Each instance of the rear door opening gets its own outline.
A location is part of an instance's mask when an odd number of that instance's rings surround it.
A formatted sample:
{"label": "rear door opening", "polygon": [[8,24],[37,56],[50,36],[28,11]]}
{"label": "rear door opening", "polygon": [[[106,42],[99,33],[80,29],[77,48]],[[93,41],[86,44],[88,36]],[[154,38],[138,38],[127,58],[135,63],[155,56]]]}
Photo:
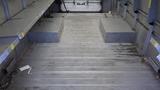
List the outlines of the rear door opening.
{"label": "rear door opening", "polygon": [[101,3],[102,0],[62,0],[65,2],[61,4],[61,10],[65,12],[65,11],[76,12],[100,12],[102,8]]}

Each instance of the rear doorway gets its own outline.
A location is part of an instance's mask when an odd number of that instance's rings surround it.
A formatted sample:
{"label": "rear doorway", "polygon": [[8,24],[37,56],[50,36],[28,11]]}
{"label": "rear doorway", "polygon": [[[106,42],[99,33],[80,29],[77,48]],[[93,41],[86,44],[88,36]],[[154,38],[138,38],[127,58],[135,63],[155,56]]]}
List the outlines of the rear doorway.
{"label": "rear doorway", "polygon": [[61,5],[61,10],[64,12],[68,11],[71,12],[100,12],[102,9],[102,5],[101,4],[102,0],[63,0],[63,3]]}

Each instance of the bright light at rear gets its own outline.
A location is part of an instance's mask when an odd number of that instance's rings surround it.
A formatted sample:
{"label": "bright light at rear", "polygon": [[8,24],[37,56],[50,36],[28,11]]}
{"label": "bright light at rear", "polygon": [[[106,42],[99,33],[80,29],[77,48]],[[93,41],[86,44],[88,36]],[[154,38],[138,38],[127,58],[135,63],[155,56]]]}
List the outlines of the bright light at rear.
{"label": "bright light at rear", "polygon": [[[68,11],[77,12],[97,12],[101,11],[102,7],[101,4],[101,0],[64,0],[64,2]],[[61,4],[61,7],[62,11],[66,11],[66,9],[65,9],[63,4]]]}

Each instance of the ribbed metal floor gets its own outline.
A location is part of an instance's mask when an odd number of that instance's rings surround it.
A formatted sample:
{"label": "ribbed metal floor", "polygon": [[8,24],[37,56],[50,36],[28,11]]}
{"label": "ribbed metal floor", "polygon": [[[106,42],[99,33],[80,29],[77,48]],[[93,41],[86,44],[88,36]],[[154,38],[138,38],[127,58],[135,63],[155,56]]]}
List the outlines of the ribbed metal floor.
{"label": "ribbed metal floor", "polygon": [[99,23],[99,18],[103,16],[100,14],[91,14],[91,17],[87,14],[68,14],[65,18],[65,26],[62,35],[60,43],[54,44],[38,44],[34,45],[32,49],[25,55],[20,65],[21,66],[28,64],[32,66],[33,70],[31,75],[29,75],[25,72],[20,73],[16,76],[12,85],[9,90],[160,90],[160,81],[156,80],[151,68],[146,65],[141,63],[140,57],[137,54],[135,45],[129,44],[105,44],[102,38],[102,36],[98,27]]}

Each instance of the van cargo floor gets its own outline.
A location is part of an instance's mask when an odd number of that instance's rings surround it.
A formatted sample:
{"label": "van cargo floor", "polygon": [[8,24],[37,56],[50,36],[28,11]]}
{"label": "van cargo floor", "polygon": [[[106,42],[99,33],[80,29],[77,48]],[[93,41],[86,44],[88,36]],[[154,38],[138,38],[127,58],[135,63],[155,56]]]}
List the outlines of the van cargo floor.
{"label": "van cargo floor", "polygon": [[155,77],[151,68],[147,65],[141,62],[140,58],[137,53],[135,45],[130,43],[113,43],[115,44],[104,43],[101,33],[99,29],[99,18],[104,16],[101,14],[80,14],[76,13],[74,14],[67,14],[64,18],[64,29],[62,33],[61,40],[59,43],[49,44],[48,43],[42,44],[34,44],[32,48],[25,54],[23,58],[19,64],[21,66],[27,65],[31,65],[32,69],[31,74],[28,75],[27,72],[21,72],[16,75],[12,84],[8,90],[160,90],[160,83]]}

